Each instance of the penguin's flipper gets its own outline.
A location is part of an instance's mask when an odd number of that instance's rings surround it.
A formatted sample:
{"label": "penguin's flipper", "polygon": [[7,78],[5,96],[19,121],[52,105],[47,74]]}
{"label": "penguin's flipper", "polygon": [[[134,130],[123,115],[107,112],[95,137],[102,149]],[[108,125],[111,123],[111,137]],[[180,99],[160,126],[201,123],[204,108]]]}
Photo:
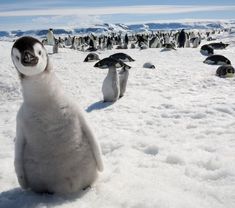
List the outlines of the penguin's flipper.
{"label": "penguin's flipper", "polygon": [[24,169],[23,160],[24,151],[26,143],[23,133],[23,129],[22,129],[20,117],[21,117],[21,109],[18,113],[17,118],[16,134],[15,145],[15,158],[14,162],[15,170],[17,175],[18,181],[20,185],[23,189],[26,189],[28,186],[25,177]]}
{"label": "penguin's flipper", "polygon": [[83,115],[78,117],[81,123],[81,127],[83,132],[88,140],[89,143],[91,147],[94,157],[96,161],[98,170],[101,172],[103,171],[104,167],[103,163],[101,150],[97,140],[84,116]]}

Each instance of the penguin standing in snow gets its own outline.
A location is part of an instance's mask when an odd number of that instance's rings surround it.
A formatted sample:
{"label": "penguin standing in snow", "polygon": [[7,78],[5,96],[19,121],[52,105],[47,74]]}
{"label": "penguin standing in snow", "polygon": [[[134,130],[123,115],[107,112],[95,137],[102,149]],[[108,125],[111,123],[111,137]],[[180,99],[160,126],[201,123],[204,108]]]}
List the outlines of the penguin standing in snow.
{"label": "penguin standing in snow", "polygon": [[124,67],[123,67],[119,73],[120,90],[120,94],[119,96],[120,98],[123,97],[126,90],[127,83],[129,75],[129,67],[128,69]]}
{"label": "penguin standing in snow", "polygon": [[[103,96],[104,100],[104,102],[114,102],[118,100],[120,96],[120,92],[122,93],[122,97],[124,93],[126,88],[126,84],[128,76],[128,74],[126,70],[130,69],[131,67],[122,62],[122,61],[109,57],[101,60],[94,65],[94,67],[103,68],[101,69],[109,68],[108,73],[103,82],[102,89]],[[123,68],[121,74],[119,75],[117,71],[117,68],[119,68],[121,67]],[[120,83],[120,78],[118,77],[121,77],[121,86]],[[123,86],[125,88],[119,88]]]}
{"label": "penguin standing in snow", "polygon": [[20,108],[17,115],[17,121],[15,147],[15,169],[20,186],[24,189],[30,189],[33,191],[41,193],[49,193],[68,194],[80,191],[94,183],[98,175],[98,172],[103,170],[103,165],[100,148],[93,132],[79,107],[70,97],[67,97],[58,80],[54,72],[47,53],[41,42],[34,38],[30,37],[21,37],[13,45],[11,54],[12,60],[19,74],[21,81],[23,96],[23,103]]}
{"label": "penguin standing in snow", "polygon": [[55,43],[55,38],[53,33],[53,29],[51,27],[48,31],[47,36],[47,43],[48,45],[52,45],[52,47]]}
{"label": "penguin standing in snow", "polygon": [[180,48],[185,46],[186,38],[186,34],[184,30],[185,29],[182,29],[178,36],[178,47]]}

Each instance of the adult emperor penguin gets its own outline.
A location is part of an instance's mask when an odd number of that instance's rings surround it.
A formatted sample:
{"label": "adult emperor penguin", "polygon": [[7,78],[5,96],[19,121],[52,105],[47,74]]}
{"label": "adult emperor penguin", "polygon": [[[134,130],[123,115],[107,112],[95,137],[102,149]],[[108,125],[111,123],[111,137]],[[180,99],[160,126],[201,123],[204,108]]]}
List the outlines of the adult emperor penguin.
{"label": "adult emperor penguin", "polygon": [[100,148],[94,134],[89,125],[82,112],[75,102],[70,99],[61,88],[61,85],[52,69],[52,66],[46,51],[42,44],[37,39],[30,37],[22,37],[14,43],[11,54],[12,60],[20,76],[23,95],[23,103],[20,108],[17,115],[17,123],[15,147],[15,169],[20,185],[23,189],[30,189],[36,192],[43,193],[52,193],[67,194],[77,192],[91,185],[96,179],[99,171],[103,171],[103,165]]}
{"label": "adult emperor penguin", "polygon": [[178,46],[179,48],[184,47],[185,47],[186,37],[187,39],[185,31],[183,30],[185,29],[182,29],[179,34],[178,37]]}
{"label": "adult emperor penguin", "polygon": [[47,36],[47,44],[50,45],[54,45],[55,43],[55,38],[53,33],[53,29],[51,27],[48,31]]}

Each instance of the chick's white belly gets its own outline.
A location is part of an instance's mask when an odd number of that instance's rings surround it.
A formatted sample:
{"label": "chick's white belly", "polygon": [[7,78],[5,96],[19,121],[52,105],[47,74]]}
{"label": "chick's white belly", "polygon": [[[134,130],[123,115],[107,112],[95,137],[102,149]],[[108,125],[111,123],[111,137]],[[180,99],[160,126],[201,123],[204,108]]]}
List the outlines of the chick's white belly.
{"label": "chick's white belly", "polygon": [[114,98],[115,94],[113,87],[113,83],[112,79],[107,79],[107,77],[104,81],[102,88],[102,90],[104,98],[110,98],[110,99]]}
{"label": "chick's white belly", "polygon": [[37,119],[31,119],[27,124],[26,139],[26,143],[24,151],[24,169],[29,187],[36,191],[46,191],[62,193],[74,192],[74,191],[79,190],[91,184],[96,177],[96,163],[89,144],[88,141],[82,131],[78,120],[74,119],[62,119],[50,121],[37,117]]}

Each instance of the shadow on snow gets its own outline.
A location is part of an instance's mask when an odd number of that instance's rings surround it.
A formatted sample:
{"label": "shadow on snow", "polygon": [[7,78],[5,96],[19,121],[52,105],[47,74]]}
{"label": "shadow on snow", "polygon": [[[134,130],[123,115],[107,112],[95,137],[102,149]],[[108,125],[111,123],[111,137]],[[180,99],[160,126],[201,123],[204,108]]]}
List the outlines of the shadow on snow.
{"label": "shadow on snow", "polygon": [[94,110],[100,110],[108,107],[114,103],[112,102],[107,102],[100,101],[96,102],[90,105],[86,110],[88,113],[93,111]]}
{"label": "shadow on snow", "polygon": [[70,202],[74,201],[86,194],[89,190],[82,191],[78,193],[70,195],[71,196],[54,195],[48,194],[38,194],[31,191],[22,190],[21,188],[16,188],[3,192],[0,193],[0,207],[3,208],[11,208],[15,207],[20,208],[36,208],[40,206],[46,206],[59,205]]}

